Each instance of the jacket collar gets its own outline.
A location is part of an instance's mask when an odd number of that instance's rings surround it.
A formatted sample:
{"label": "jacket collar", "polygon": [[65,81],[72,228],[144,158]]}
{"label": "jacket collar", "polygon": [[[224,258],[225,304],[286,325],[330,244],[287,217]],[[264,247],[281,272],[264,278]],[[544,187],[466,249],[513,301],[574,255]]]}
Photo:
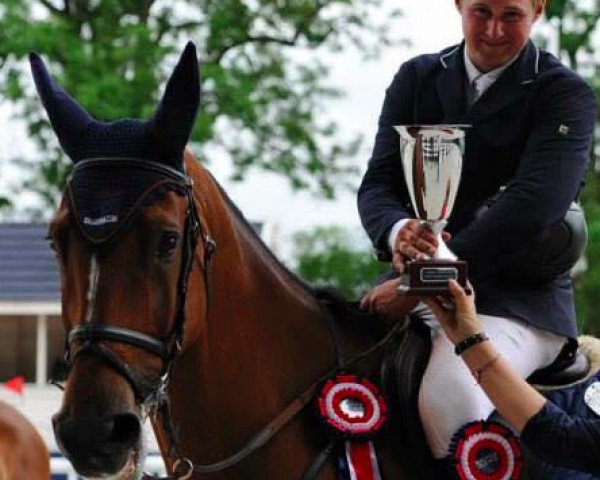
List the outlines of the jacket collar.
{"label": "jacket collar", "polygon": [[446,121],[473,124],[493,114],[505,106],[516,101],[529,90],[539,77],[540,50],[530,40],[525,46],[516,61],[504,71],[495,83],[469,109],[466,104],[466,74],[464,64],[464,42],[441,53],[439,58],[440,66],[440,73],[437,78],[436,87],[439,96]]}
{"label": "jacket collar", "polygon": [[448,123],[460,123],[460,118],[465,111],[466,103],[466,76],[463,53],[464,47],[464,40],[461,44],[441,52],[439,59],[441,69],[436,81],[436,88],[444,114],[444,121]]}

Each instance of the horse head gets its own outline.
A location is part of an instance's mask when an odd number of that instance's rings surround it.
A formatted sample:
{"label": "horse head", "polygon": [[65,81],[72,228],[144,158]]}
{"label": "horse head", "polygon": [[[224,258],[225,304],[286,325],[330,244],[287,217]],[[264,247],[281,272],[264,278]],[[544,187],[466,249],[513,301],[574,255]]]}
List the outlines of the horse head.
{"label": "horse head", "polygon": [[146,411],[158,403],[175,356],[199,327],[192,318],[186,321],[186,310],[203,311],[207,297],[199,295],[186,299],[187,285],[203,281],[197,271],[203,266],[194,261],[196,248],[211,247],[195,204],[191,181],[184,169],[184,149],[194,124],[199,102],[199,72],[195,48],[190,42],[186,47],[168,82],[161,102],[150,120],[125,119],[106,123],[94,119],[63,90],[49,74],[41,58],[31,53],[30,62],[37,90],[61,145],[75,165],[61,203],[51,224],[49,233],[61,272],[63,321],[67,334],[67,354],[71,367],[61,410],[52,419],[58,444],[79,473],[87,478],[140,478],[143,449],[141,427]]}
{"label": "horse head", "polygon": [[[190,43],[184,51],[153,117],[147,121],[127,119],[106,123],[94,119],[52,80],[39,56],[30,56],[36,86],[62,147],[75,165],[49,232],[61,272],[63,317],[67,336],[66,355],[71,365],[62,406],[53,421],[57,443],[82,477],[140,480],[143,455],[141,424],[149,413],[166,465],[175,478],[200,478],[207,473],[221,479],[256,478],[303,478],[306,472],[323,467],[320,478],[336,479],[334,460],[323,464],[332,444],[308,406],[321,382],[342,368],[343,358],[360,365],[361,376],[378,369],[373,337],[360,321],[352,329],[338,328],[313,291],[275,258],[222,189],[185,146],[193,126],[199,102],[198,64],[194,47]],[[211,235],[219,242],[219,252],[211,263],[214,246]],[[390,478],[405,478],[391,470]]]}

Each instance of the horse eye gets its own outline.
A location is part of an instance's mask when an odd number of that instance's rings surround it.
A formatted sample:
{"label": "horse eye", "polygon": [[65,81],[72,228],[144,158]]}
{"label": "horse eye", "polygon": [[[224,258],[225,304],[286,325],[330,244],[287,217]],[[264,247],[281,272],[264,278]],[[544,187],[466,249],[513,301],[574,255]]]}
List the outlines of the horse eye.
{"label": "horse eye", "polygon": [[49,235],[45,237],[45,239],[48,243],[49,248],[55,252],[59,252],[58,251],[54,238],[51,236]]}
{"label": "horse eye", "polygon": [[158,257],[165,258],[171,256],[174,252],[179,240],[179,234],[176,232],[163,232],[163,233],[156,251]]}

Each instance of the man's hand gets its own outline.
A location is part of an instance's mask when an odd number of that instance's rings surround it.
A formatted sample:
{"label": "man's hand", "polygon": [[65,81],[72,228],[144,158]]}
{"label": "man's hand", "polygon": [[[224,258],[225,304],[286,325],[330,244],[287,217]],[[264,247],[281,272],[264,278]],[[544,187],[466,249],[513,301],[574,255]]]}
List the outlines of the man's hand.
{"label": "man's hand", "polygon": [[397,289],[400,284],[400,278],[394,278],[374,287],[362,299],[360,305],[360,309],[368,310],[390,320],[395,320],[407,314],[412,311],[419,301],[419,299],[402,294]]}
{"label": "man's hand", "polygon": [[[426,227],[418,220],[412,219],[407,221],[399,231],[396,237],[394,248],[392,252],[392,264],[395,270],[400,273],[404,272],[405,268],[405,262],[409,260],[422,259],[426,259],[434,255],[439,245],[438,238]],[[447,242],[452,236],[447,232],[442,232],[442,239]]]}

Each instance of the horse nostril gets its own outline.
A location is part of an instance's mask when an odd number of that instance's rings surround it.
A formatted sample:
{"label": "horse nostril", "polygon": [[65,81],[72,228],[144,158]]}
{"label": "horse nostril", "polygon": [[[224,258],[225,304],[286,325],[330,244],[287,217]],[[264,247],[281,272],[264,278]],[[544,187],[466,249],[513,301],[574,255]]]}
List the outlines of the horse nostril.
{"label": "horse nostril", "polygon": [[106,440],[110,443],[119,444],[126,446],[133,446],[138,440],[141,433],[141,426],[138,418],[135,414],[125,413],[123,414],[118,414],[113,417],[113,428],[109,438]]}
{"label": "horse nostril", "polygon": [[56,436],[58,441],[68,452],[78,452],[99,453],[112,451],[116,448],[120,450],[132,447],[137,443],[141,435],[141,426],[138,417],[131,413],[113,414],[113,417],[76,419],[56,416],[53,421]]}

